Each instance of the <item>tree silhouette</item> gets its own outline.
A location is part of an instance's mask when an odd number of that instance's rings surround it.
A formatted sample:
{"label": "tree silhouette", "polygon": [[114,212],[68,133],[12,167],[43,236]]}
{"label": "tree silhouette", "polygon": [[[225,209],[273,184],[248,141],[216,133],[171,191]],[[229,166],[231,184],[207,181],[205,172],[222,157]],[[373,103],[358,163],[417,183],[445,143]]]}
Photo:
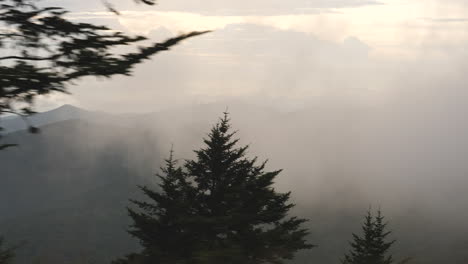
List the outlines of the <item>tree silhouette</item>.
{"label": "tree silhouette", "polygon": [[362,226],[362,236],[353,233],[353,241],[350,243],[351,249],[349,253],[345,255],[342,261],[343,264],[389,264],[393,263],[393,259],[391,255],[388,255],[389,248],[394,244],[395,240],[387,241],[387,237],[391,234],[391,231],[386,231],[387,223],[384,222],[384,218],[380,210],[377,211],[377,215],[373,216],[370,210],[368,210]]}
{"label": "tree silhouette", "polygon": [[265,172],[266,162],[257,165],[257,158],[249,159],[245,157],[248,146],[236,147],[239,139],[232,139],[235,133],[231,132],[228,115],[226,115],[213,127],[204,142],[206,146],[196,151],[196,159],[186,161],[183,167],[177,167],[171,154],[160,177],[161,181],[159,193],[146,187],[140,187],[149,200],[145,201],[133,201],[136,209],[128,208],[133,224],[128,232],[140,240],[143,250],[139,253],[133,254],[114,263],[272,263],[282,263],[286,259],[291,259],[298,250],[313,248],[305,240],[308,231],[300,226],[307,220],[295,217],[288,217],[288,212],[294,205],[289,202],[290,193],[277,193],[273,187],[273,181],[281,171]]}
{"label": "tree silhouette", "polygon": [[[206,33],[206,31],[183,34],[160,43],[150,44],[143,47],[140,43],[148,39],[142,36],[130,36],[123,33],[114,31],[107,27],[71,21],[66,18],[67,11],[59,7],[39,7],[34,0],[0,0],[0,51],[6,55],[0,56],[0,115],[7,113],[12,113],[26,116],[33,113],[32,102],[39,95],[48,94],[52,92],[67,92],[67,86],[82,78],[91,76],[108,78],[117,75],[131,76],[133,67],[157,53],[168,50],[173,46],[188,38]],[[115,50],[119,47],[134,47],[136,51],[121,53]],[[148,5],[155,1],[142,1]],[[31,132],[37,132],[36,128],[31,128]],[[9,145],[2,145],[3,149]]]}

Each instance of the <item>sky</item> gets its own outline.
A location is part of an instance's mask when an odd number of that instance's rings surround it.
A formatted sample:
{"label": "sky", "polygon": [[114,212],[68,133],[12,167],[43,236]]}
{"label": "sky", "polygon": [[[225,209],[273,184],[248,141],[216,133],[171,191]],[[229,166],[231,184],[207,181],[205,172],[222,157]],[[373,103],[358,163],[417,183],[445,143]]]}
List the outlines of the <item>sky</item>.
{"label": "sky", "polygon": [[[69,19],[107,25],[130,34],[142,34],[154,41],[160,41],[178,34],[195,30],[214,30],[208,34],[192,38],[136,67],[133,76],[98,80],[88,77],[71,87],[71,95],[55,94],[41,98],[37,103],[38,110],[48,110],[66,103],[87,109],[118,113],[163,111],[183,106],[212,103],[225,104],[233,115],[248,112],[248,117],[236,119],[249,124],[242,127],[242,136],[255,143],[256,151],[272,159],[274,165],[298,176],[301,184],[292,183],[286,188],[295,190],[308,200],[320,199],[320,189],[331,188],[338,182],[348,188],[352,183],[376,200],[391,202],[401,208],[402,201],[416,200],[419,206],[430,208],[445,223],[446,212],[463,216],[450,220],[466,224],[468,214],[459,210],[465,206],[468,164],[468,128],[466,124],[468,69],[468,3],[464,0],[254,0],[244,1],[222,0],[161,0],[153,7],[138,5],[130,0],[108,0],[121,12],[120,16],[108,12],[100,0],[44,0],[45,4],[62,5],[72,10]],[[230,107],[237,102],[299,113],[296,119],[256,123],[255,113]],[[182,126],[175,134],[194,134]],[[302,177],[310,174],[311,166],[319,177]],[[316,186],[318,192],[311,194],[310,186]],[[215,120],[215,115],[205,120]],[[168,118],[168,124],[176,123]]]}
{"label": "sky", "polygon": [[73,11],[68,15],[71,19],[105,25],[127,33],[144,35],[157,42],[178,34],[198,30],[214,30],[211,33],[188,40],[164,54],[158,54],[152,60],[136,67],[133,77],[119,77],[108,80],[85,79],[71,88],[72,95],[54,94],[40,99],[37,103],[38,110],[47,110],[68,102],[88,109],[118,112],[148,112],[189,104],[208,103],[218,101],[241,101],[293,110],[324,102],[371,105],[380,105],[402,99],[402,96],[424,94],[426,98],[437,98],[446,96],[448,90],[455,94],[466,81],[468,30],[468,5],[462,0],[291,0],[253,0],[248,2],[225,0],[188,1],[178,0],[159,0],[158,5],[151,7],[128,0],[110,0],[109,2],[121,12],[121,16],[108,12],[101,1],[45,0],[44,4],[59,5]]}

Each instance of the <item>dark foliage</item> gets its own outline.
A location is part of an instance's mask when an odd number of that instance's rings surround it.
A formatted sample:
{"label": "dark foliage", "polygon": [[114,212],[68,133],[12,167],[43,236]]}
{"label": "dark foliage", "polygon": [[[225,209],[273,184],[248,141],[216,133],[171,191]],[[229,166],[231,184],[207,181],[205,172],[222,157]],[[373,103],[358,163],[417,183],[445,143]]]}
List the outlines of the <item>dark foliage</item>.
{"label": "dark foliage", "polygon": [[233,139],[234,133],[230,132],[229,120],[226,114],[204,140],[205,147],[196,151],[196,159],[187,161],[183,167],[178,167],[171,155],[162,171],[160,189],[159,193],[146,187],[140,187],[149,201],[132,201],[138,209],[127,209],[134,222],[129,232],[138,239],[143,248],[142,252],[117,261],[115,263],[260,263],[282,263],[286,259],[292,259],[297,250],[313,248],[305,240],[308,231],[300,227],[307,220],[288,216],[288,212],[294,205],[289,203],[290,193],[277,193],[273,187],[273,181],[281,171],[265,172],[265,162],[257,166],[257,158],[249,159],[245,157],[248,147],[236,147],[239,139]]}
{"label": "dark foliage", "polygon": [[394,244],[395,240],[387,241],[387,237],[391,234],[391,231],[386,231],[387,222],[386,224],[380,210],[379,210],[374,217],[369,209],[362,226],[362,237],[353,233],[353,241],[350,243],[351,247],[350,253],[346,254],[342,262],[344,264],[389,264],[393,263],[393,259],[391,255],[388,255],[389,248]]}
{"label": "dark foliage", "polygon": [[135,0],[135,2],[140,3],[140,2],[148,5],[155,5],[156,3],[156,1],[154,0]]}
{"label": "dark foliage", "polygon": [[[91,76],[108,78],[115,75],[131,75],[133,67],[157,53],[166,50],[183,40],[207,32],[193,32],[175,37],[162,42],[137,47],[135,45],[147,39],[141,36],[128,36],[121,32],[115,32],[104,26],[100,26],[87,23],[74,22],[66,19],[67,11],[59,7],[39,7],[36,0],[0,0],[0,48],[8,55],[0,57],[0,115],[6,113],[13,113],[25,116],[33,113],[31,105],[36,96],[56,92],[67,92],[67,86],[84,77]],[[120,47],[134,47],[136,51],[120,53],[115,50]],[[141,1],[147,4],[154,4],[154,1]],[[2,148],[8,147],[4,144]]]}

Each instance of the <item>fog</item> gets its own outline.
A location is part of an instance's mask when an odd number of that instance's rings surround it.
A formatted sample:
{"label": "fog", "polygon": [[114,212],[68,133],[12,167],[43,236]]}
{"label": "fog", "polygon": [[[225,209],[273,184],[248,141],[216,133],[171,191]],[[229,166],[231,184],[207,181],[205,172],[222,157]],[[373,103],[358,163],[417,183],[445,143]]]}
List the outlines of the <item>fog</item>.
{"label": "fog", "polygon": [[[238,1],[211,1],[203,5],[174,1],[161,1],[161,7],[148,12],[119,1],[113,2],[125,11],[118,17],[108,13],[99,6],[90,8],[70,2],[75,12],[69,16],[88,21],[104,23],[133,34],[146,34],[150,39],[159,40],[190,30],[213,29],[212,33],[191,39],[169,51],[137,67],[133,77],[119,77],[108,80],[85,79],[71,89],[71,95],[55,94],[41,98],[35,103],[38,110],[45,111],[67,103],[91,110],[110,114],[84,118],[89,122],[111,127],[108,132],[112,142],[120,141],[112,131],[117,124],[134,133],[121,135],[124,141],[131,137],[154,137],[150,151],[139,151],[142,142],[131,142],[126,158],[129,169],[145,168],[136,173],[147,180],[154,176],[146,172],[156,169],[173,144],[177,159],[191,158],[209,129],[227,108],[241,144],[250,144],[249,156],[269,160],[268,169],[285,169],[275,184],[280,191],[291,191],[297,207],[293,212],[310,218],[310,240],[320,246],[300,258],[297,263],[307,263],[310,259],[334,264],[344,251],[351,232],[358,230],[361,217],[370,206],[383,209],[398,242],[394,251],[399,258],[408,256],[416,258],[416,263],[442,263],[448,258],[453,263],[460,263],[468,258],[466,253],[468,212],[464,210],[468,197],[468,126],[465,118],[468,113],[466,82],[468,84],[467,24],[462,12],[466,7],[462,1],[433,2],[430,8],[420,1],[408,5],[416,11],[408,15],[402,1],[292,1],[278,1],[274,8],[270,2],[254,1],[248,6]],[[97,146],[92,140],[103,141],[101,129],[98,138],[88,134],[89,146]],[[92,150],[98,154],[110,150],[105,145]],[[359,15],[359,10],[376,11],[365,18]]]}
{"label": "fog", "polygon": [[[74,89],[72,99],[82,106],[112,112],[168,112],[186,109],[187,113],[198,105],[211,104],[220,106],[214,110],[196,117],[209,127],[227,106],[233,116],[233,121],[239,123],[242,137],[265,156],[296,175],[294,179],[308,181],[319,189],[324,189],[319,180],[329,181],[359,190],[370,202],[399,204],[403,198],[433,209],[453,211],[463,205],[466,129],[463,121],[465,112],[466,54],[446,49],[442,55],[393,60],[370,57],[371,47],[351,36],[339,43],[322,40],[311,34],[279,30],[264,26],[239,24],[230,26],[194,40],[140,67],[133,78],[124,78],[111,81],[91,81]],[[269,113],[267,122],[249,113],[242,113],[244,107],[235,107],[238,102]],[[174,126],[172,118],[165,126]],[[178,146],[178,139],[169,140]],[[307,195],[296,194],[304,200]],[[182,128],[181,133],[191,133]]]}
{"label": "fog", "polygon": [[[327,261],[331,261],[345,244],[350,231],[356,231],[359,225],[359,219],[369,206],[383,209],[398,240],[396,254],[401,257],[412,256],[422,263],[440,263],[447,259],[447,254],[453,254],[451,260],[458,264],[464,253],[455,253],[465,244],[463,236],[468,231],[465,224],[468,219],[468,214],[462,210],[468,198],[465,190],[467,183],[466,127],[463,121],[464,106],[462,102],[455,106],[458,97],[453,97],[448,101],[448,88],[443,92],[423,95],[400,92],[381,105],[370,105],[352,104],[340,101],[324,102],[299,110],[289,111],[259,108],[233,102],[187,108],[178,114],[165,116],[170,120],[164,127],[173,127],[167,135],[166,151],[170,142],[175,144],[176,154],[183,158],[192,157],[190,150],[200,147],[201,139],[223,110],[223,105],[228,105],[234,126],[242,143],[251,145],[249,155],[269,160],[269,169],[285,169],[276,182],[281,191],[291,190],[298,209],[293,212],[302,215],[306,214],[311,220],[312,240],[321,246],[311,251],[309,259],[319,256],[330,250]],[[336,235],[338,230],[343,230],[341,235]]]}

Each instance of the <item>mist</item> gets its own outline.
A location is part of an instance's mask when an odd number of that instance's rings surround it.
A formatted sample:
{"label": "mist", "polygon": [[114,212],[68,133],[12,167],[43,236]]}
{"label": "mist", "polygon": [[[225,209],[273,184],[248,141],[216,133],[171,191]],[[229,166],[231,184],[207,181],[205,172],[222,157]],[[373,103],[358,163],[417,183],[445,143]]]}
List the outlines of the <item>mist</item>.
{"label": "mist", "polygon": [[[8,184],[22,186],[36,169],[39,176],[33,183],[49,185],[42,191],[28,197],[29,187],[18,193],[6,187],[1,189],[9,200],[0,205],[8,213],[1,216],[10,237],[20,236],[27,223],[19,228],[13,226],[15,221],[31,214],[31,208],[38,212],[51,209],[36,202],[41,199],[54,204],[63,199],[79,199],[96,187],[118,186],[121,195],[112,193],[121,207],[121,212],[114,215],[118,219],[119,238],[124,238],[126,199],[138,196],[136,184],[156,184],[155,174],[172,147],[180,162],[194,157],[194,150],[200,148],[211,126],[227,111],[241,144],[250,146],[247,156],[269,161],[267,166],[269,170],[283,169],[274,186],[282,192],[291,191],[296,206],[291,214],[308,217],[309,240],[320,247],[300,254],[292,263],[338,263],[340,256],[347,250],[351,232],[359,232],[361,218],[369,207],[383,209],[397,243],[392,251],[398,259],[414,256],[414,263],[463,263],[467,260],[468,213],[463,210],[468,199],[468,126],[465,121],[467,112],[468,55],[465,48],[467,41],[466,4],[461,1],[435,2],[428,8],[421,0],[410,3],[383,1],[297,1],[267,8],[265,1],[253,1],[251,7],[229,1],[211,2],[205,5],[186,4],[180,1],[161,2],[161,8],[149,11],[120,1],[113,2],[123,10],[121,16],[115,16],[97,6],[88,8],[77,2],[68,1],[72,19],[103,23],[132,34],[143,34],[151,40],[159,40],[192,30],[214,30],[208,34],[194,38],[137,67],[132,77],[119,77],[108,80],[84,79],[72,87],[70,96],[57,93],[40,97],[34,104],[49,121],[39,124],[44,133],[31,135],[7,125],[7,140],[20,140],[20,147],[0,155],[0,166],[4,167]],[[80,107],[74,115],[54,120],[48,111],[65,104]],[[41,158],[29,169],[16,169],[16,165],[38,151]],[[27,255],[20,263],[26,263],[41,250],[26,247]],[[122,243],[113,247],[123,251],[137,245]],[[114,252],[109,251],[99,257],[110,260]],[[14,178],[16,174],[25,176],[19,180]],[[109,174],[120,170],[114,178]]]}

